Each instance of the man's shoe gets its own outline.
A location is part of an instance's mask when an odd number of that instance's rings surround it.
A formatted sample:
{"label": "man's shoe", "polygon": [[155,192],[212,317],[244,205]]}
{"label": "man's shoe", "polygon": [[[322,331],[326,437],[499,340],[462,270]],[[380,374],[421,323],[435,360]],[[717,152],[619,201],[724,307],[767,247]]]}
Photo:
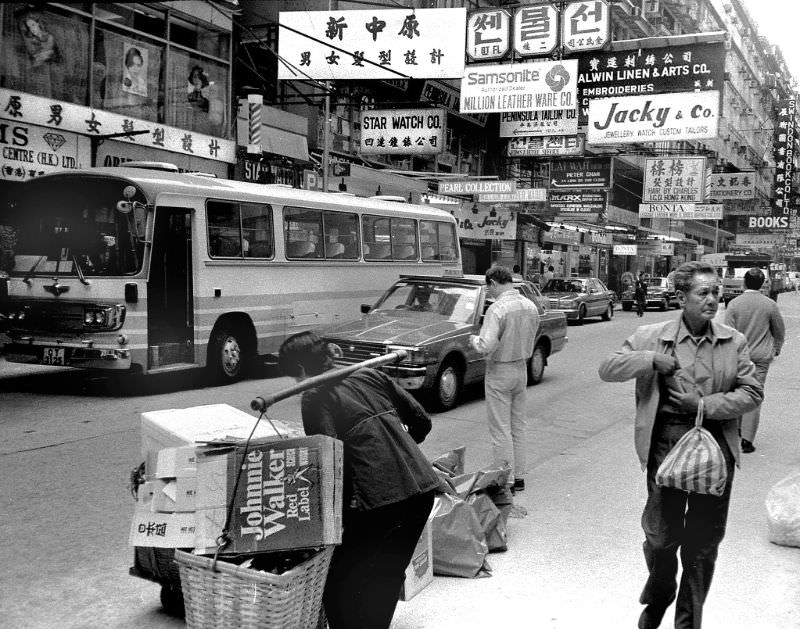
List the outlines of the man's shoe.
{"label": "man's shoe", "polygon": [[745,439],[741,439],[741,449],[743,453],[750,453],[754,452],[756,448],[751,441]]}
{"label": "man's shoe", "polygon": [[512,489],[513,492],[520,492],[525,490],[525,483],[524,479],[517,478],[514,482]]}

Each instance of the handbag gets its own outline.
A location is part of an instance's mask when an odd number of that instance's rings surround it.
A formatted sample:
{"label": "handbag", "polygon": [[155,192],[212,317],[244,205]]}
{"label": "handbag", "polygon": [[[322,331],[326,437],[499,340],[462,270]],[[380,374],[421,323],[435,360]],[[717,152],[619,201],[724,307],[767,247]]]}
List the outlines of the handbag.
{"label": "handbag", "polygon": [[656,472],[655,479],[657,485],[695,493],[721,496],[725,489],[727,478],[727,464],[721,448],[709,431],[702,427],[704,412],[704,401],[700,397],[694,426],[680,438],[667,455]]}

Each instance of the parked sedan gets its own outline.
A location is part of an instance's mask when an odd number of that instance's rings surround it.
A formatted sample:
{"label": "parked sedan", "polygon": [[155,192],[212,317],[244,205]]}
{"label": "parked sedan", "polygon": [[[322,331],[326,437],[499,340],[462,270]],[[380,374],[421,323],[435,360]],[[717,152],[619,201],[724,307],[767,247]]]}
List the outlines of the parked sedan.
{"label": "parked sedan", "polygon": [[[473,349],[469,341],[470,334],[478,334],[488,304],[484,275],[466,275],[461,277],[401,276],[374,305],[362,304],[364,315],[361,319],[337,325],[322,332],[323,339],[333,344],[338,363],[351,364],[379,356],[397,349],[405,349],[409,356],[399,364],[380,367],[406,389],[429,393],[435,406],[443,411],[455,407],[464,385],[483,380],[485,372],[484,357]],[[548,309],[535,286],[528,282],[514,281],[517,290],[536,304],[541,319],[533,355],[528,364],[529,384],[541,382],[549,357],[562,349],[567,341],[566,322],[563,313]]]}
{"label": "parked sedan", "polygon": [[587,277],[589,278],[553,278],[542,288],[542,294],[549,298],[550,308],[563,312],[568,320],[575,320],[581,325],[587,317],[598,316],[607,321],[613,317],[615,300],[613,292],[609,290],[599,278]]}

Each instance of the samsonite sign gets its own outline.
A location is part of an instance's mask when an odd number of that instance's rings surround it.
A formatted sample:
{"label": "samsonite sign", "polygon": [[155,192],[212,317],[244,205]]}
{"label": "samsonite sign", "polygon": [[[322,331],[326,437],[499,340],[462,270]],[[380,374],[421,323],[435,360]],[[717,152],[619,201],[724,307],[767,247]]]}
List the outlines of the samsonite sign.
{"label": "samsonite sign", "polygon": [[436,154],[442,152],[443,148],[447,117],[444,109],[403,109],[401,110],[366,110],[361,113],[361,123],[360,152],[364,154]]}
{"label": "samsonite sign", "polygon": [[590,101],[587,140],[589,144],[611,144],[704,139],[716,137],[719,123],[719,91],[605,98]]}

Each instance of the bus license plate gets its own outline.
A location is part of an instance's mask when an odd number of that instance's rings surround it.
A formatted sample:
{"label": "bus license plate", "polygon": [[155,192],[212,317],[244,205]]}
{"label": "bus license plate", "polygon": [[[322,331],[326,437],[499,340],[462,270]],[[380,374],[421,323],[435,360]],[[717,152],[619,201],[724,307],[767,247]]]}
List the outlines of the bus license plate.
{"label": "bus license plate", "polygon": [[62,366],[65,365],[65,348],[44,347],[43,350],[41,364],[46,365],[58,365]]}

